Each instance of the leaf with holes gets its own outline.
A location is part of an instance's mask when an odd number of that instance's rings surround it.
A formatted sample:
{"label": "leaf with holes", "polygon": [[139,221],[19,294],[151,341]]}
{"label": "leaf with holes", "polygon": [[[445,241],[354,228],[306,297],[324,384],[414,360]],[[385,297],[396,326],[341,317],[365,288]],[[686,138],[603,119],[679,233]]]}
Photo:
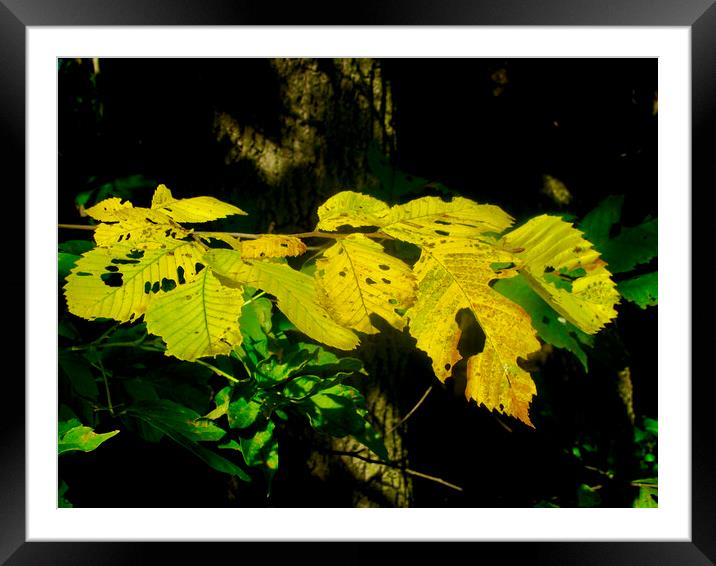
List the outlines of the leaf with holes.
{"label": "leaf with holes", "polygon": [[285,257],[293,257],[301,255],[307,250],[306,245],[298,238],[292,236],[276,235],[263,235],[254,240],[246,240],[241,242],[241,252],[244,259],[276,258]]}
{"label": "leaf with holes", "polygon": [[242,288],[226,287],[220,282],[210,269],[203,269],[193,281],[177,287],[168,292],[159,294],[149,305],[145,317],[148,332],[162,337],[167,345],[166,355],[172,355],[180,359],[190,361],[203,357],[229,354],[234,346],[241,344],[242,338],[238,322],[244,301]]}
{"label": "leaf with holes", "polygon": [[390,207],[385,203],[373,197],[352,191],[343,191],[330,198],[318,208],[319,221],[317,225],[317,230],[334,231],[344,226],[357,228],[362,227],[382,226]]}
{"label": "leaf with holes", "polygon": [[338,241],[324,253],[322,258],[317,261],[316,280],[321,302],[335,321],[342,325],[371,335],[380,331],[371,323],[369,316],[375,314],[381,317],[398,330],[402,330],[407,322],[400,314],[414,303],[416,289],[415,278],[409,266],[401,261],[386,254],[381,245],[360,234],[354,234]]}
{"label": "leaf with holes", "polygon": [[498,263],[509,264],[516,260],[510,253],[478,240],[446,239],[431,247],[423,247],[420,259],[414,269],[418,282],[417,302],[407,312],[410,334],[417,339],[417,347],[426,352],[431,359],[435,375],[443,382],[452,374],[454,366],[462,357],[457,347],[463,332],[456,319],[463,308],[471,312],[485,335],[484,350],[467,359],[467,381],[465,396],[488,408],[513,416],[532,426],[529,416],[529,405],[536,392],[536,388],[529,374],[519,366],[518,361],[541,348],[528,315],[523,309],[491,288],[490,281],[516,275],[514,267],[495,271],[490,265]]}
{"label": "leaf with holes", "polygon": [[194,280],[204,251],[198,244],[169,238],[151,243],[127,242],[118,243],[110,248],[99,247],[85,253],[76,263],[67,279],[64,291],[70,313],[87,319],[110,318],[123,322],[137,319],[144,314],[151,300],[161,291],[168,291],[176,286]]}
{"label": "leaf with holes", "polygon": [[419,245],[446,238],[475,238],[489,240],[491,236],[501,233],[512,224],[513,218],[496,205],[483,205],[462,197],[456,197],[447,202],[435,197],[423,197],[404,204],[392,207],[381,228],[383,232],[403,241]]}
{"label": "leaf with holes", "polygon": [[320,303],[313,278],[284,264],[258,261],[243,261],[240,254],[234,250],[216,249],[208,252],[205,257],[209,265],[221,276],[242,284],[258,288],[276,296],[278,307],[295,326],[310,337],[324,344],[345,350],[355,349],[359,342],[358,337],[349,329],[336,323]]}
{"label": "leaf with holes", "polygon": [[600,254],[571,224],[556,216],[540,215],[502,237],[503,245],[516,250],[515,255],[524,262],[521,272],[535,291],[553,308],[567,320],[588,334],[594,334],[617,315],[614,305],[619,301],[619,294],[604,261],[600,260]]}
{"label": "leaf with holes", "polygon": [[491,234],[499,234],[512,224],[513,219],[499,207],[492,205],[482,205],[465,198],[457,197],[448,202],[436,197],[425,197],[413,200],[405,204],[391,207],[375,198],[349,191],[344,191],[332,197],[318,209],[319,218],[318,229],[331,231],[343,226],[362,227],[375,226],[383,232],[403,241],[420,245],[435,239],[465,237],[487,237]]}
{"label": "leaf with holes", "polygon": [[178,239],[185,239],[191,234],[191,230],[187,230],[181,227],[164,214],[144,208],[129,208],[121,210],[118,214],[119,219],[115,222],[109,223],[103,223],[97,226],[94,235],[95,240],[98,246],[109,247],[122,242],[160,242],[167,238]]}

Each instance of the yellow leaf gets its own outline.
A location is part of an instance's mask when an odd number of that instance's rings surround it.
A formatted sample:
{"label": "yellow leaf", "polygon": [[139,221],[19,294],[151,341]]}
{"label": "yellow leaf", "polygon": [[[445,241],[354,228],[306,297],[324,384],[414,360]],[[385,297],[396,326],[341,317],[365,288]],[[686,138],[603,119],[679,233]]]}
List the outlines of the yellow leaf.
{"label": "yellow leaf", "polygon": [[383,232],[404,241],[420,245],[431,240],[449,238],[481,238],[490,233],[499,234],[511,225],[514,220],[505,212],[495,205],[482,205],[458,196],[448,203],[436,197],[424,197],[391,208],[381,227]]}
{"label": "yellow leaf", "polygon": [[382,226],[389,209],[387,204],[373,197],[351,191],[343,191],[331,197],[317,209],[319,220],[317,230],[334,231],[343,226],[359,227]]}
{"label": "yellow leaf", "polygon": [[281,257],[294,257],[303,254],[307,248],[303,241],[296,237],[283,235],[263,235],[254,240],[246,240],[241,243],[241,254],[244,259],[274,258]]}
{"label": "yellow leaf", "polygon": [[450,376],[455,365],[461,358],[458,347],[462,332],[456,318],[463,308],[471,311],[485,335],[484,351],[469,358],[467,362],[467,383],[465,396],[490,409],[514,416],[531,426],[528,409],[536,388],[529,374],[517,364],[518,358],[525,358],[541,348],[529,317],[524,310],[492,289],[489,284],[492,280],[516,275],[515,269],[493,270],[490,266],[494,263],[512,263],[514,259],[512,255],[485,242],[463,239],[446,239],[429,247],[425,246],[414,269],[418,282],[417,302],[407,312],[410,334],[417,339],[417,347],[426,352],[431,359],[435,374],[443,382]]}
{"label": "yellow leaf", "polygon": [[322,258],[317,261],[316,279],[322,304],[334,319],[341,325],[369,334],[380,332],[372,324],[369,318],[369,314],[377,314],[400,331],[404,328],[406,321],[395,309],[407,309],[414,303],[416,289],[415,278],[409,266],[401,261],[386,254],[381,245],[360,234],[355,234],[340,240],[325,252]]}
{"label": "yellow leaf", "polygon": [[376,226],[383,232],[401,240],[419,245],[427,241],[444,238],[475,237],[487,238],[490,233],[499,234],[512,224],[513,219],[499,207],[492,205],[482,205],[461,197],[456,197],[451,202],[446,202],[436,197],[425,197],[388,208],[387,204],[372,197],[350,191],[344,191],[332,197],[319,208],[319,222],[316,229],[330,231],[345,225],[356,227]]}
{"label": "yellow leaf", "polygon": [[233,250],[241,251],[241,237],[233,235],[229,233],[217,232],[202,232],[200,235],[201,238],[208,243],[213,239],[223,242],[229,245]]}
{"label": "yellow leaf", "polygon": [[142,241],[140,242],[159,241],[169,238],[181,239],[191,234],[191,230],[186,230],[175,223],[167,216],[159,212],[144,208],[129,208],[115,211],[115,222],[99,224],[94,233],[94,238],[98,246],[112,246],[116,243]]}
{"label": "yellow leaf", "polygon": [[524,261],[521,271],[533,289],[549,304],[568,321],[589,334],[594,334],[617,315],[614,305],[619,301],[619,294],[609,272],[590,242],[582,238],[582,233],[567,222],[556,216],[542,215],[531,220],[503,237],[502,242],[510,248],[522,250],[515,254]]}
{"label": "yellow leaf", "polygon": [[284,264],[268,262],[242,260],[240,253],[234,250],[216,249],[208,252],[205,257],[210,266],[220,275],[239,283],[261,289],[275,296],[278,302],[278,307],[301,332],[322,343],[339,349],[348,350],[355,348],[359,342],[358,337],[351,331],[335,322],[320,303],[313,278]]}
{"label": "yellow leaf", "polygon": [[147,307],[156,294],[175,285],[193,280],[197,272],[197,263],[201,261],[203,250],[198,244],[169,238],[159,241],[147,243],[131,242],[118,243],[111,248],[99,247],[85,253],[76,263],[67,279],[64,289],[69,311],[76,315],[87,319],[110,318],[123,322],[137,319],[146,312]]}
{"label": "yellow leaf", "polygon": [[145,317],[148,332],[162,337],[167,345],[166,355],[172,355],[183,360],[192,361],[202,357],[229,354],[233,346],[241,344],[242,339],[238,321],[244,301],[242,289],[223,286],[210,269],[203,269],[193,281],[180,285],[168,292],[158,294],[149,305]]}
{"label": "yellow leaf", "polygon": [[248,214],[236,207],[209,196],[203,196],[184,199],[174,199],[169,189],[163,184],[158,186],[153,197],[151,208],[165,214],[177,222],[201,223],[226,217],[233,214],[244,215]]}
{"label": "yellow leaf", "polygon": [[132,208],[132,204],[129,201],[122,203],[120,198],[113,197],[104,200],[92,207],[85,210],[85,214],[97,220],[104,222],[113,222],[122,218],[121,213]]}

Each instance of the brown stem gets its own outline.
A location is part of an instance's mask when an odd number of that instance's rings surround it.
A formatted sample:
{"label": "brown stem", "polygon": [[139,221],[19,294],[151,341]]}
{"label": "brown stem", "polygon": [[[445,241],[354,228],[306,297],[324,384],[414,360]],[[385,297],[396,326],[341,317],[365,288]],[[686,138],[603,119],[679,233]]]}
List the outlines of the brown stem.
{"label": "brown stem", "polygon": [[[287,236],[291,236],[299,238],[320,238],[339,239],[347,237],[352,234],[344,234],[315,231],[302,233],[286,234]],[[234,232],[220,232],[227,235],[247,239],[256,239],[267,234],[258,234]],[[96,226],[92,225],[58,224],[58,228],[82,230],[95,230]],[[383,239],[395,239],[391,236],[381,232],[375,232],[371,233],[364,233],[363,235],[370,238]],[[215,231],[211,232],[199,231],[192,232],[199,236],[204,235],[208,235],[219,232]]]}
{"label": "brown stem", "polygon": [[358,452],[330,451],[330,454],[342,456],[347,456],[359,459],[366,462],[381,465],[400,470],[409,475],[410,475],[438,483],[456,491],[462,492],[463,488],[440,478],[426,474],[413,470],[402,465],[369,458],[362,455]]}
{"label": "brown stem", "polygon": [[418,402],[415,405],[398,423],[385,433],[387,435],[391,433],[404,424],[421,405],[425,400],[433,389],[433,385],[430,385]]}

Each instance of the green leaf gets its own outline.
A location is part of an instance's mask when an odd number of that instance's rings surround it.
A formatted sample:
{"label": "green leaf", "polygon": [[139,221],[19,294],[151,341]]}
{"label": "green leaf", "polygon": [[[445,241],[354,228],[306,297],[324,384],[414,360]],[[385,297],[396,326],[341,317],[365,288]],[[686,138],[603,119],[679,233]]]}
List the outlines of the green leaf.
{"label": "green leaf", "polygon": [[132,414],[165,432],[168,430],[180,434],[193,441],[216,441],[222,439],[226,432],[209,420],[200,416],[197,412],[165,399],[154,401],[141,401],[129,407],[127,411]]}
{"label": "green leaf", "polygon": [[633,508],[658,508],[658,488],[649,486],[641,486],[639,489],[639,493],[633,504]]}
{"label": "green leaf", "polygon": [[86,240],[69,240],[58,244],[59,251],[70,255],[75,255],[79,256],[95,247],[94,242]]}
{"label": "green leaf", "polygon": [[592,347],[593,343],[593,338],[562,318],[532,289],[521,274],[513,278],[497,280],[492,287],[501,294],[519,305],[530,315],[533,327],[537,330],[539,337],[546,342],[556,347],[566,349],[575,355],[580,361],[586,371],[588,371],[587,356],[581,345]]}
{"label": "green leaf", "polygon": [[75,265],[76,262],[80,259],[80,255],[71,254],[63,252],[58,252],[58,274],[60,279],[64,280],[69,274]]}
{"label": "green leaf", "polygon": [[255,422],[262,411],[262,403],[252,398],[239,397],[230,403],[227,414],[230,428],[237,428],[241,429],[250,427]]}
{"label": "green leaf", "polygon": [[301,400],[318,391],[321,385],[324,381],[320,377],[313,375],[305,375],[292,380],[286,384],[282,391],[284,396],[293,400]]}
{"label": "green leaf", "polygon": [[96,401],[99,395],[99,390],[95,382],[93,373],[90,365],[88,361],[85,357],[69,352],[61,352],[58,357],[59,366],[62,371],[67,377],[74,391],[81,396]]}
{"label": "green leaf", "polygon": [[58,490],[58,508],[72,508],[73,504],[65,498],[65,495],[68,490],[68,486],[64,480],[62,480]]}
{"label": "green leaf", "polygon": [[581,484],[578,489],[577,495],[579,507],[595,507],[599,506],[601,502],[601,498],[597,491],[591,487],[585,484]]}
{"label": "green leaf", "polygon": [[603,246],[608,242],[610,231],[613,225],[619,222],[624,199],[623,195],[613,195],[607,197],[596,207],[584,217],[578,227],[583,233],[585,238],[591,242],[598,250],[602,251]]}
{"label": "green leaf", "polygon": [[73,420],[59,423],[58,432],[58,455],[71,451],[78,451],[89,452],[94,450],[100,446],[105,441],[119,433],[119,430],[99,434],[94,432],[92,428],[80,425],[78,420],[74,419]]}
{"label": "green leaf", "polygon": [[627,300],[635,303],[644,310],[648,306],[656,306],[658,303],[658,272],[652,272],[625,280],[617,284],[617,288],[621,295]]}
{"label": "green leaf", "polygon": [[219,391],[215,396],[214,401],[216,408],[207,414],[205,417],[212,420],[216,420],[228,412],[230,404],[231,391],[231,387],[227,386]]}
{"label": "green leaf", "polygon": [[[189,439],[180,433],[165,428],[162,432],[173,440],[191,452],[215,470],[239,477],[241,480],[250,482],[251,478],[245,471],[229,460]],[[152,426],[162,427],[155,422]]]}
{"label": "green leaf", "polygon": [[632,270],[636,265],[648,262],[658,255],[658,219],[648,220],[636,227],[623,227],[618,235],[613,238],[608,237],[612,228],[620,220],[623,202],[623,196],[609,196],[583,219],[578,228],[583,231],[585,238],[592,242],[608,265],[607,269],[612,273],[621,273]]}
{"label": "green leaf", "polygon": [[218,440],[225,436],[225,432],[210,421],[199,416],[196,412],[166,400],[150,401],[138,403],[127,409],[127,412],[151,425],[171,439],[188,450],[217,471],[237,476],[244,481],[251,481],[250,477],[239,467],[229,460],[200,445],[197,441],[205,441]]}
{"label": "green leaf", "polygon": [[658,232],[658,220],[654,219],[635,227],[624,227],[616,238],[611,239],[604,245],[603,256],[608,264],[608,269],[613,273],[621,273],[629,271],[639,264],[647,263],[653,258],[657,256]]}
{"label": "green leaf", "polygon": [[365,408],[365,400],[355,387],[337,384],[310,397],[297,406],[307,417],[312,427],[319,431],[338,437],[343,437],[349,435],[371,450],[383,460],[388,460],[388,455],[381,436],[375,430],[365,417],[369,413]]}
{"label": "green leaf", "polygon": [[241,437],[240,442],[241,450],[246,464],[252,467],[262,467],[270,482],[277,470],[279,457],[278,452],[278,442],[274,435],[275,424],[269,419],[265,425],[257,429],[251,437]]}

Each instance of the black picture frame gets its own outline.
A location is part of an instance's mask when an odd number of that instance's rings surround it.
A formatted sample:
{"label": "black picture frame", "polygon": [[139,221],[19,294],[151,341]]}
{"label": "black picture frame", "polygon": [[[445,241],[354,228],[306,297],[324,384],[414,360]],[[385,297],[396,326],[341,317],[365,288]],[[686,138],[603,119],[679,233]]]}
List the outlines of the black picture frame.
{"label": "black picture frame", "polygon": [[[472,1],[462,0],[381,2],[368,0],[358,3],[299,3],[211,0],[196,2],[117,0],[0,0],[0,144],[5,186],[3,197],[5,210],[25,211],[25,105],[25,35],[27,26],[142,25],[458,25],[681,26],[690,27],[692,56],[692,224],[693,258],[706,257],[707,233],[700,237],[696,229],[709,223],[695,216],[708,214],[707,207],[693,207],[693,196],[706,194],[716,176],[714,133],[716,129],[716,7],[711,0],[616,0],[602,3],[589,0],[554,0],[526,3],[515,0]],[[482,543],[480,549],[468,549],[475,557],[487,551],[506,564],[524,562],[543,564],[665,564],[692,565],[716,564],[716,452],[711,434],[714,429],[713,380],[708,371],[697,372],[692,365],[692,537],[690,542],[576,542]],[[25,543],[25,424],[23,363],[18,355],[6,357],[6,365],[14,359],[21,367],[6,366],[1,397],[4,401],[0,441],[0,561],[9,565],[40,564],[114,564],[141,563],[149,552],[162,554],[161,563],[189,563],[211,551],[201,544],[137,543]],[[362,561],[374,555],[375,550],[363,547],[357,553],[349,547],[376,543],[347,542],[330,554],[336,559]],[[708,314],[707,276],[692,279],[692,297],[698,301],[705,320]],[[682,330],[692,334],[692,352],[708,351],[715,333],[700,331],[694,326]],[[16,275],[5,291],[32,301],[25,291],[23,278]],[[24,316],[24,312],[6,312],[6,323],[17,326]],[[24,234],[24,214],[13,214],[20,225],[14,233]],[[16,352],[33,338],[17,332],[25,340],[7,351]],[[401,549],[406,560],[414,549],[423,552],[422,545],[412,545],[412,549]],[[13,244],[14,262],[20,258],[19,245]],[[295,552],[286,544],[273,552]],[[243,559],[253,555],[253,549],[242,550]],[[691,376],[668,376],[675,379],[687,379]]]}

